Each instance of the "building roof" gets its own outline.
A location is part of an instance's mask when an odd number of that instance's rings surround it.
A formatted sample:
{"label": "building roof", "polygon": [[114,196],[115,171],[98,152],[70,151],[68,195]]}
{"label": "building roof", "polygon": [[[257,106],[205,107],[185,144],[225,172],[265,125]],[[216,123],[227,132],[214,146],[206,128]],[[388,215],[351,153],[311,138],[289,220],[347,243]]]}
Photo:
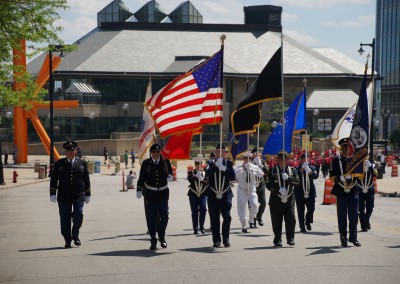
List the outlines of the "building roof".
{"label": "building roof", "polygon": [[354,105],[354,104],[358,99],[358,95],[351,90],[347,89],[348,90],[326,90],[316,89],[308,96],[307,103],[307,109],[347,109]]}
{"label": "building roof", "polygon": [[[174,72],[183,73],[188,70],[187,65],[181,63],[181,69],[177,66],[171,67],[179,56],[210,56],[220,49],[220,36],[225,33],[224,64],[230,67],[224,70],[224,74],[258,75],[281,44],[281,34],[277,32],[267,31],[264,25],[191,24],[149,23],[128,23],[106,23],[101,27],[94,30],[80,40],[76,50],[66,55],[56,72],[77,73],[132,73],[141,74]],[[335,51],[314,50],[303,45],[288,36],[284,36],[283,43],[283,66],[285,75],[334,75],[342,76],[363,75],[364,66]],[[28,64],[28,71],[34,74],[38,74],[44,55]]]}

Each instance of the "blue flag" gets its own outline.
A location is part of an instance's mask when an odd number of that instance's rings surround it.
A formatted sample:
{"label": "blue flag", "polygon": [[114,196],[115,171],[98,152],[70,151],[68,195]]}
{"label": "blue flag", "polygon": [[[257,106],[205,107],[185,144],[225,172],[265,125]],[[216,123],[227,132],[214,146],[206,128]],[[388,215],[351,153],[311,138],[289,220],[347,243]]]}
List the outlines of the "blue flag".
{"label": "blue flag", "polygon": [[359,97],[356,108],[353,120],[353,125],[350,133],[349,146],[347,155],[347,159],[346,174],[351,174],[355,176],[363,174],[364,170],[364,162],[368,157],[369,135],[369,126],[368,103],[366,87],[366,72],[365,72],[363,81],[361,87]]}
{"label": "blue flag", "polygon": [[238,155],[242,154],[247,151],[248,151],[247,138],[247,134],[234,135],[232,134],[231,136],[230,143],[229,143],[231,155],[233,160],[235,160]]}
{"label": "blue flag", "polygon": [[[285,128],[285,151],[291,154],[292,150],[293,139],[294,133],[304,131],[306,128],[306,103],[305,99],[306,95],[306,90],[304,89],[296,98],[285,113],[285,121],[286,119]],[[280,122],[275,128],[266,142],[263,151],[262,155],[277,155],[279,151],[283,149],[283,125]]]}

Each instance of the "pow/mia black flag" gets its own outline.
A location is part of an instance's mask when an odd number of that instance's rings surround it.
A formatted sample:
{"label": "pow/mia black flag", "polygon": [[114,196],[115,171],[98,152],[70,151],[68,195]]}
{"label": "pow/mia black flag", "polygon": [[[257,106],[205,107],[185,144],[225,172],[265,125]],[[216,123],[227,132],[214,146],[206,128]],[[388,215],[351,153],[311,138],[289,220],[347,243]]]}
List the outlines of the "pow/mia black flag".
{"label": "pow/mia black flag", "polygon": [[281,98],[282,94],[282,70],[281,65],[282,49],[280,46],[264,68],[258,77],[246,92],[244,96],[231,116],[232,131],[236,135],[252,132],[255,132],[255,128],[259,125],[261,118],[261,108],[262,102],[274,99]]}

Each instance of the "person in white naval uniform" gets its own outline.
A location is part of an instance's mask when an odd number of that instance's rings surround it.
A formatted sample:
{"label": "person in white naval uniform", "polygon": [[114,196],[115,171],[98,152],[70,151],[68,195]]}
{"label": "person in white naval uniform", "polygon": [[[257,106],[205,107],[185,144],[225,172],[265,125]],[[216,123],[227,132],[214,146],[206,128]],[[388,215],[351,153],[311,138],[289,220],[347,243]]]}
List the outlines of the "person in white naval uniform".
{"label": "person in white naval uniform", "polygon": [[[256,192],[256,176],[261,177],[264,175],[264,172],[257,166],[251,163],[250,158],[253,155],[249,152],[246,152],[243,156],[243,163],[236,168],[235,173],[236,177],[238,181],[237,198],[237,208],[239,217],[242,227],[242,232],[247,234],[247,220],[251,221],[252,223],[257,213],[258,205],[258,198]],[[246,209],[250,203],[250,214],[249,219],[247,219]]]}

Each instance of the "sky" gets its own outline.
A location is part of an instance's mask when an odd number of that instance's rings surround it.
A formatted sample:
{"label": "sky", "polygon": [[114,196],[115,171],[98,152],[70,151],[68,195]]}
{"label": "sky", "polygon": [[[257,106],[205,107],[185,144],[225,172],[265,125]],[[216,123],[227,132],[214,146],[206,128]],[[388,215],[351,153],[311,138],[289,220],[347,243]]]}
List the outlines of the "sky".
{"label": "sky", "polygon": [[[262,5],[274,5],[283,7],[282,18],[283,33],[291,37],[309,47],[333,48],[349,57],[363,64],[365,63],[365,56],[360,56],[357,51],[361,43],[371,43],[375,35],[376,1],[371,0],[252,0],[191,0],[191,2],[203,16],[203,23],[244,24],[243,6]],[[60,34],[65,43],[73,43],[97,26],[97,13],[113,0],[68,0],[69,9],[65,11],[60,11],[61,18],[57,23],[65,28]],[[167,15],[185,0],[156,0]],[[122,0],[133,14],[149,0]],[[363,50],[369,51],[367,46]]]}

